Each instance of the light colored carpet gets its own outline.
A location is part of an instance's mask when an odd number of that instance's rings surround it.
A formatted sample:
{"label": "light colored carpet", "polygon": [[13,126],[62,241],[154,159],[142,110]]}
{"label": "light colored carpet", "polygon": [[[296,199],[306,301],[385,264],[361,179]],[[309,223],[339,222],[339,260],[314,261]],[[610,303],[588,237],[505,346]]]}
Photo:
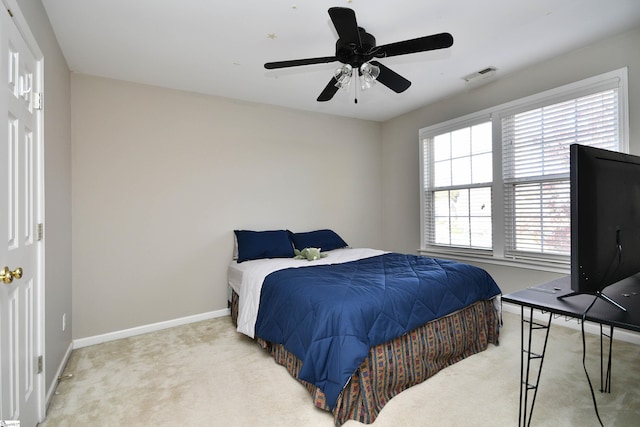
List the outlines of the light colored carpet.
{"label": "light colored carpet", "polygon": [[[74,378],[60,382],[42,427],[77,426],[333,426],[333,420],[330,414],[314,407],[309,393],[253,341],[235,332],[229,316],[75,350],[64,373]],[[403,392],[386,405],[373,426],[514,426],[518,424],[518,408],[520,368],[520,317],[505,312],[499,346],[490,345],[487,350],[445,369],[424,383]],[[553,325],[531,426],[598,426],[582,364],[581,332],[558,326],[564,321],[558,318]],[[600,394],[599,339],[588,335],[588,369],[595,387],[600,415],[605,426],[631,426],[640,424],[640,346],[614,341],[612,394]],[[344,427],[362,425],[350,420]]]}

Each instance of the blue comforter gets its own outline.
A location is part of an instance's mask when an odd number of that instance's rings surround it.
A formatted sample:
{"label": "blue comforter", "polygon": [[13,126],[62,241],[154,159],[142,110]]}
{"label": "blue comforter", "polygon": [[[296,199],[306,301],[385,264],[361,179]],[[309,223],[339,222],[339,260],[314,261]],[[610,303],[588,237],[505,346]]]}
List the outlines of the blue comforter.
{"label": "blue comforter", "polygon": [[394,253],[381,255],[345,263],[285,269],[268,274],[263,283],[256,326],[256,335],[270,342],[281,344],[303,362],[299,378],[315,385],[324,392],[328,405],[333,409],[340,393],[350,377],[367,356],[370,348],[400,336],[430,321],[464,308],[477,301],[491,298],[499,294],[500,290],[490,275],[480,268],[458,262]]}

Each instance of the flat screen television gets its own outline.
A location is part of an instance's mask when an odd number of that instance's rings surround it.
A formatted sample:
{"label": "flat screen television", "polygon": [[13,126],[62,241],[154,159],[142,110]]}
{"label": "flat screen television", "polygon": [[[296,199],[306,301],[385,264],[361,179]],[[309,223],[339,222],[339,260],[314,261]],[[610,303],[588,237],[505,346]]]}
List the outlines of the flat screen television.
{"label": "flat screen television", "polygon": [[571,287],[573,292],[567,296],[578,294],[591,294],[600,296],[622,309],[625,309],[602,293],[606,287],[630,276],[640,272],[640,157],[573,143],[570,147],[570,195],[571,217]]}

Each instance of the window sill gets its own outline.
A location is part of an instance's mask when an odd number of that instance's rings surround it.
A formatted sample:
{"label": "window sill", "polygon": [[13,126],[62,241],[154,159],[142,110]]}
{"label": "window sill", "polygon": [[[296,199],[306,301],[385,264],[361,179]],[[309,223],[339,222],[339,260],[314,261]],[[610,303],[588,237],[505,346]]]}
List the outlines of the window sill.
{"label": "window sill", "polygon": [[452,259],[458,261],[471,263],[475,262],[517,268],[556,273],[570,275],[570,262],[544,260],[526,259],[514,259],[498,258],[489,253],[470,253],[461,251],[447,250],[423,249],[418,250],[418,254],[433,257]]}

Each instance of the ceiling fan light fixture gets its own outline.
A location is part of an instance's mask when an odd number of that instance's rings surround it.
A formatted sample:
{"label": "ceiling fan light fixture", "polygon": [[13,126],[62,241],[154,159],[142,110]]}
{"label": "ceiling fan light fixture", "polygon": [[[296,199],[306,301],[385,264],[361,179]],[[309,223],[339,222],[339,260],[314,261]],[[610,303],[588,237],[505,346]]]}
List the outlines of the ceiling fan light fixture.
{"label": "ceiling fan light fixture", "polygon": [[343,66],[337,69],[334,74],[334,77],[336,81],[335,86],[339,88],[348,89],[350,84],[353,71],[352,66],[348,64],[344,64]]}
{"label": "ceiling fan light fixture", "polygon": [[367,62],[360,66],[360,75],[361,89],[364,90],[371,88],[375,84],[378,77],[380,73],[380,67]]}

